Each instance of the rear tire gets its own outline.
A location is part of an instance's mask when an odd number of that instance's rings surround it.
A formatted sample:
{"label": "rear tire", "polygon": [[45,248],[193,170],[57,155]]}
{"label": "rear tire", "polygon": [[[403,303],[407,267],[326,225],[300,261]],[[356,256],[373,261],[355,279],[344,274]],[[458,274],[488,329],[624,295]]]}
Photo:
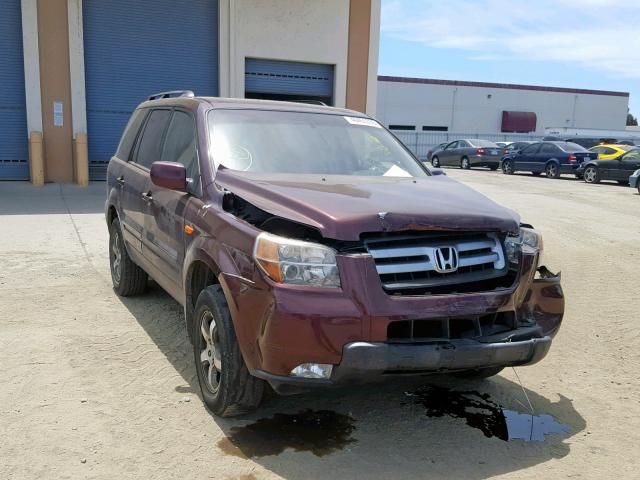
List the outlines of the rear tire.
{"label": "rear tire", "polygon": [[509,160],[505,160],[502,165],[502,169],[503,173],[508,175],[512,175],[514,174],[514,170],[513,163]]}
{"label": "rear tire", "polygon": [[241,353],[225,297],[219,285],[213,285],[204,289],[199,295],[196,303],[192,327],[194,356],[198,378],[204,403],[214,414],[224,417],[236,416],[257,408],[262,401],[265,383],[249,373]]}
{"label": "rear tire", "polygon": [[618,184],[623,185],[628,185],[629,182],[625,180],[617,180]]}
{"label": "rear tire", "polygon": [[130,259],[125,245],[119,220],[117,217],[112,220],[109,230],[110,237],[109,242],[109,254],[111,275],[114,290],[119,296],[126,297],[140,294],[145,291],[148,277],[146,272]]}
{"label": "rear tire", "polygon": [[502,371],[505,367],[489,367],[485,368],[470,370],[466,370],[454,373],[454,376],[461,378],[470,379],[485,379],[496,375]]}
{"label": "rear tire", "polygon": [[499,167],[497,165],[493,165],[488,168],[492,171],[496,171]]}
{"label": "rear tire", "polygon": [[469,170],[471,168],[469,160],[467,157],[463,157],[461,160],[460,165],[461,169],[465,170]]}
{"label": "rear tire", "polygon": [[440,168],[440,162],[438,157],[437,156],[433,156],[435,157],[432,157],[431,163],[434,168]]}
{"label": "rear tire", "polygon": [[560,176],[560,171],[559,166],[557,163],[553,162],[549,162],[545,167],[545,173],[547,177],[547,178],[558,179]]}
{"label": "rear tire", "polygon": [[541,174],[541,172],[531,172],[533,176],[540,176]]}
{"label": "rear tire", "polygon": [[586,183],[595,184],[599,183],[600,181],[600,176],[597,167],[593,166],[590,166],[586,168],[584,172],[583,179]]}

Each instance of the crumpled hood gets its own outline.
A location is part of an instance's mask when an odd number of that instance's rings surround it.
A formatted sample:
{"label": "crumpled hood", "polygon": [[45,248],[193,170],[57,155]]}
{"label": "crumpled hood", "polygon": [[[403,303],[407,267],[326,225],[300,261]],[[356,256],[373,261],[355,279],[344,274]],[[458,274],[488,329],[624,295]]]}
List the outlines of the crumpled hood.
{"label": "crumpled hood", "polygon": [[520,219],[516,213],[495,203],[472,189],[443,175],[420,178],[387,177],[327,176],[312,174],[272,174],[241,172],[219,168],[215,180],[216,184],[268,213],[311,226],[319,230],[323,237],[339,240],[358,240],[361,233],[370,232],[412,230],[495,231],[518,232]]}

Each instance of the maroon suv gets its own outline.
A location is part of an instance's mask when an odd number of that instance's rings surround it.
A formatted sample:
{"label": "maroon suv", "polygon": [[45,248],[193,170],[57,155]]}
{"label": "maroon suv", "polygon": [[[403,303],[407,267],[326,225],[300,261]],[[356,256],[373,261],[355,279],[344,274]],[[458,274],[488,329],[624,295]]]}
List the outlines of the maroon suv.
{"label": "maroon suv", "polygon": [[564,300],[559,278],[540,265],[542,239],[530,226],[521,224],[518,215],[463,185],[419,163],[395,137],[374,120],[358,112],[306,104],[195,97],[190,92],[155,96],[135,109],[109,167],[106,215],[110,233],[109,251],[114,289],[122,296],[142,293],[150,276],[183,305],[204,402],[217,415],[233,415],[259,405],[266,383],[282,394],[314,388],[432,372],[451,372],[465,376],[489,377],[507,366],[534,364],[545,356],[563,318]]}

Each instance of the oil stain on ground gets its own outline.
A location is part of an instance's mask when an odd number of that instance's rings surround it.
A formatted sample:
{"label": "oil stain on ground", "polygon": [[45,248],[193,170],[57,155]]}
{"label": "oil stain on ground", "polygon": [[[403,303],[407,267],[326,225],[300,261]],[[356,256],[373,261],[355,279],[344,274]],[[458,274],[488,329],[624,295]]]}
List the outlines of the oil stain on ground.
{"label": "oil stain on ground", "polygon": [[569,428],[565,425],[561,424],[548,414],[536,415],[503,409],[500,405],[492,401],[489,394],[472,391],[460,391],[438,386],[427,386],[407,394],[415,404],[419,404],[425,407],[427,416],[432,417],[440,417],[447,416],[464,419],[469,426],[481,430],[487,438],[495,437],[505,441],[518,439],[528,441],[543,441],[546,434],[561,433],[569,433]]}
{"label": "oil stain on ground", "polygon": [[233,427],[227,437],[218,442],[218,447],[226,453],[245,458],[254,458],[281,454],[287,447],[297,451],[308,451],[319,457],[326,455],[343,448],[347,445],[357,441],[351,435],[355,431],[354,420],[351,416],[325,410],[316,411],[308,409],[294,414],[288,414],[278,413],[271,417],[258,420],[253,423],[239,427]]}

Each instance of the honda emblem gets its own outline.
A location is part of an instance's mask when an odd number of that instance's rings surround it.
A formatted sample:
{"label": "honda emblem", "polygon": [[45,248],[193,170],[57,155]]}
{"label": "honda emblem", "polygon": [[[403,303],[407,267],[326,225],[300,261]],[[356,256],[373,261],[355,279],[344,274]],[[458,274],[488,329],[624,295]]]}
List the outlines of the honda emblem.
{"label": "honda emblem", "polygon": [[457,271],[459,261],[457,249],[454,247],[436,247],[434,250],[434,267],[436,272],[441,273],[451,273]]}

